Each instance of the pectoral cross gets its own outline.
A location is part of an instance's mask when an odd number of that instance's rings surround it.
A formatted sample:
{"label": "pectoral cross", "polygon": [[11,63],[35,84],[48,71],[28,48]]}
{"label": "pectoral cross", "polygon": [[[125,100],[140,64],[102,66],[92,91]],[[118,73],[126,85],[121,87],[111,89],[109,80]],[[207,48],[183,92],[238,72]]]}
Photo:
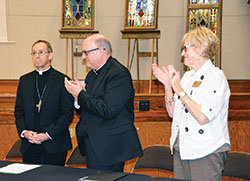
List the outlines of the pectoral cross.
{"label": "pectoral cross", "polygon": [[38,108],[38,114],[40,112],[41,104],[42,102],[40,98],[38,105],[37,103],[36,107]]}

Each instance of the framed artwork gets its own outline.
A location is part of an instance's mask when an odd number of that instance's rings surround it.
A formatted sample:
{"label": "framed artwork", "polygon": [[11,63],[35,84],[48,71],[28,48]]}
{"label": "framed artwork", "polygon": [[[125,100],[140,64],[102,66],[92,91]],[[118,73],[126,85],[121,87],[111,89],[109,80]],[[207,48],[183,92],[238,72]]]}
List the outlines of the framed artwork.
{"label": "framed artwork", "polygon": [[220,43],[217,51],[215,56],[211,58],[211,59],[215,66],[221,67],[221,40],[222,14],[222,0],[188,0],[187,15],[187,21],[186,26],[187,24],[186,31],[188,32],[196,28],[197,27],[204,26],[210,29],[216,34],[220,41]]}
{"label": "framed artwork", "polygon": [[90,30],[94,29],[94,0],[62,0],[62,30],[69,29],[77,29]]}
{"label": "framed artwork", "polygon": [[131,30],[142,29],[157,29],[158,8],[158,0],[125,0],[125,10],[124,29],[126,30],[133,29]]}

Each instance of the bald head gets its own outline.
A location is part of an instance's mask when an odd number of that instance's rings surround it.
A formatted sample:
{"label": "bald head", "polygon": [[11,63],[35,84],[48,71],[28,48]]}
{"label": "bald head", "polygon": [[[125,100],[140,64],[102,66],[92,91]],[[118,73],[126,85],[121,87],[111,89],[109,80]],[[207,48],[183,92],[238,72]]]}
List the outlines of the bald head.
{"label": "bald head", "polygon": [[95,34],[93,35],[92,35],[88,37],[83,41],[85,41],[93,43],[96,47],[103,47],[106,51],[107,53],[112,54],[112,49],[110,41],[103,35],[101,34]]}
{"label": "bald head", "polygon": [[83,54],[82,55],[82,59],[86,61],[86,66],[92,69],[96,69],[97,70],[102,66],[104,65],[111,55],[112,54],[112,50],[111,45],[108,39],[104,36],[100,34],[95,34],[86,38],[83,42],[82,46],[82,50]]}

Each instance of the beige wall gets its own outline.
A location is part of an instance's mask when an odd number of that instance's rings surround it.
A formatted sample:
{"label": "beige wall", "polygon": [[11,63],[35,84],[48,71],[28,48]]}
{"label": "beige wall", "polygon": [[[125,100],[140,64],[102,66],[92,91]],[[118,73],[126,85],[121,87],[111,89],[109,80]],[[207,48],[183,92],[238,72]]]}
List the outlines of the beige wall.
{"label": "beige wall", "polygon": [[[65,73],[66,71],[66,40],[59,38],[59,30],[61,27],[61,0],[6,0],[7,24],[8,40],[16,43],[4,44],[0,44],[0,53],[1,51],[0,65],[1,69],[0,74],[0,79],[17,79],[23,74],[33,70],[30,54],[30,49],[33,42],[38,39],[45,39],[51,42],[54,49],[54,57],[53,66],[57,69]],[[247,4],[247,0],[224,0],[223,5],[222,28],[222,68],[228,79],[250,79],[250,57],[250,5]],[[182,36],[185,32],[186,0],[159,0],[159,12],[158,27],[161,31],[161,37],[159,40],[159,56],[160,66],[165,65],[172,64],[183,73],[183,66],[180,61],[180,44]],[[109,38],[112,44],[114,52],[113,56],[117,58],[122,64],[126,65],[127,45],[127,40],[121,39],[121,32],[123,25],[125,4],[125,0],[95,0],[95,29]],[[150,61],[146,59],[140,63],[141,79],[149,79],[150,67]],[[75,61],[75,75],[80,78],[84,78],[86,74],[85,67],[80,59]],[[141,40],[141,50],[146,51],[150,50],[151,46],[151,41],[147,40]],[[135,60],[131,71],[133,79],[136,79],[136,63]],[[69,62],[68,74],[71,76],[71,62]],[[81,39],[77,42],[81,45]]]}

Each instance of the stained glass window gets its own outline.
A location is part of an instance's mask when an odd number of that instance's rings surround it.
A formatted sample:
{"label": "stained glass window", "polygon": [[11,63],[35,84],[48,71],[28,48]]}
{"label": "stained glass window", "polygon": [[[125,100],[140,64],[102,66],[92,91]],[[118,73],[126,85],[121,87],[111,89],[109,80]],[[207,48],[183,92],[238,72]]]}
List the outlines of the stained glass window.
{"label": "stained glass window", "polygon": [[214,4],[212,3],[218,3],[218,0],[190,0],[190,4],[212,4],[210,3]]}
{"label": "stained glass window", "polygon": [[152,27],[156,28],[156,18],[157,10],[156,8],[157,4],[157,0],[127,0],[127,12],[126,16],[127,16],[125,24],[125,27]]}
{"label": "stained glass window", "polygon": [[[197,27],[204,26],[212,30],[217,36],[221,41],[221,8],[222,0],[189,0],[188,3],[188,8],[187,27],[187,31],[191,31]],[[220,45],[219,48],[216,54],[212,59],[212,60],[215,65],[220,67]]]}
{"label": "stained glass window", "polygon": [[92,27],[92,7],[91,0],[64,0],[64,21],[63,23],[64,27],[72,27],[76,28],[87,27]]}
{"label": "stained glass window", "polygon": [[217,19],[218,13],[217,9],[197,9],[199,10],[194,9],[189,11],[189,31],[195,29],[197,27],[204,26],[210,29],[215,33],[217,32]]}

